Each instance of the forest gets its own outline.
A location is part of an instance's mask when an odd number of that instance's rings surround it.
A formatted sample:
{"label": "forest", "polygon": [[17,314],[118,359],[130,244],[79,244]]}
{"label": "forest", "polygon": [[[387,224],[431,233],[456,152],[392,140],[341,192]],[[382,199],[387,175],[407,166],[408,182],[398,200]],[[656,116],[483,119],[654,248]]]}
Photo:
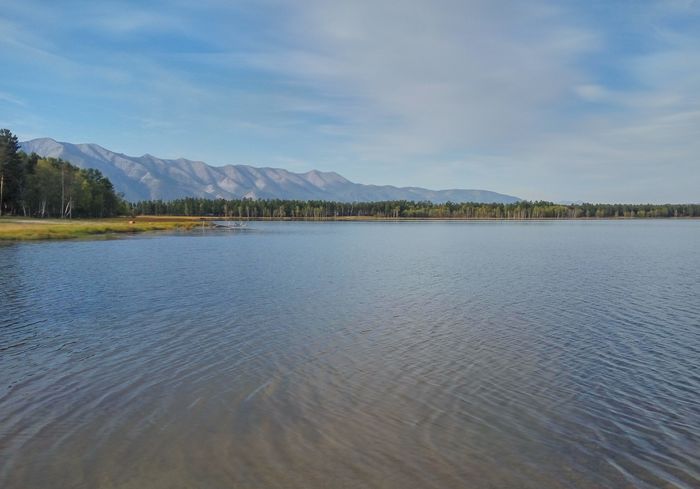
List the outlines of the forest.
{"label": "forest", "polygon": [[522,201],[510,204],[484,203],[442,203],[399,201],[349,203],[343,202],[287,200],[237,200],[189,198],[168,201],[156,200],[138,202],[130,204],[133,215],[212,216],[232,218],[241,220],[262,219],[323,220],[339,218],[373,218],[396,219],[405,218],[424,219],[428,218],[451,219],[566,219],[589,218],[645,218],[700,217],[700,204],[579,204],[565,205],[542,201]]}
{"label": "forest", "polygon": [[126,214],[128,210],[125,202],[115,191],[111,182],[96,169],[81,169],[64,160],[52,158],[42,158],[35,154],[28,155],[19,150],[18,138],[7,129],[0,129],[0,216],[11,215],[18,215],[26,217],[57,217],[61,218],[100,217],[109,217]]}
{"label": "forest", "polygon": [[190,197],[167,201],[155,200],[127,203],[115,190],[111,182],[96,169],[81,169],[61,159],[40,157],[20,151],[17,137],[7,129],[0,129],[0,215],[16,215],[28,217],[58,217],[62,218],[107,217],[126,215],[222,217],[243,220],[269,219],[324,220],[344,218],[415,219],[501,219],[512,220],[535,219],[623,218],[661,218],[700,217],[700,204],[599,204],[587,203],[567,205],[544,201],[522,201],[508,204],[463,202],[440,203],[405,201],[363,202],[348,202],[288,200],[216,199]]}

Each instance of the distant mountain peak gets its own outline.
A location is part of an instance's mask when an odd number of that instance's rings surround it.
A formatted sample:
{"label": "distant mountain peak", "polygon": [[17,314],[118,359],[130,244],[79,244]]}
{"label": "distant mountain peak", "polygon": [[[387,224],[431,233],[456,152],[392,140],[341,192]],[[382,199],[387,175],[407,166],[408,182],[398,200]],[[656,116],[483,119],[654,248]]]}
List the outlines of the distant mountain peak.
{"label": "distant mountain peak", "polygon": [[130,156],[114,152],[96,144],[75,144],[57,141],[51,138],[40,138],[20,143],[26,153],[36,152],[39,156],[62,158],[82,168],[96,168],[109,178],[119,192],[123,192],[126,198],[132,201],[156,199],[168,200],[185,197],[222,198],[231,199],[242,198],[263,199],[328,200],[348,202],[367,201],[404,200],[442,202],[496,202],[503,203],[518,202],[519,198],[485,190],[462,189],[432,190],[415,187],[402,188],[388,185],[380,186],[354,183],[337,173],[313,170],[303,173],[294,173],[284,169],[243,165],[210,166],[204,162],[185,159],[162,159],[147,153],[139,157]]}

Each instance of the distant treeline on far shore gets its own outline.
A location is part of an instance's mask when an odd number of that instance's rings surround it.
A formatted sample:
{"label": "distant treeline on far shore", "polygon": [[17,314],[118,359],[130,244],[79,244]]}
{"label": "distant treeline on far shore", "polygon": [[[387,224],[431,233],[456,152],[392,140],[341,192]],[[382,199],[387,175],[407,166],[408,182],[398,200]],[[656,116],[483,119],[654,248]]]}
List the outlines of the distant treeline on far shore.
{"label": "distant treeline on far shore", "polygon": [[362,202],[352,203],[327,201],[277,200],[183,198],[169,201],[156,200],[128,203],[116,192],[111,182],[97,170],[79,168],[62,159],[42,158],[35,154],[28,155],[20,150],[17,137],[6,129],[0,129],[0,216],[10,215],[30,217],[106,217],[128,215],[225,217],[242,220],[257,219],[323,220],[340,218],[417,219],[565,219],[588,218],[667,218],[700,217],[700,204],[578,204],[566,205],[543,201],[523,201],[508,204],[490,203],[441,203],[402,201]]}
{"label": "distant treeline on far shore", "polygon": [[340,218],[381,218],[398,219],[402,218],[473,219],[565,219],[588,218],[655,218],[700,217],[700,204],[577,204],[565,205],[542,201],[523,201],[508,204],[490,203],[441,203],[402,201],[365,202],[353,203],[322,201],[278,200],[257,200],[245,199],[235,200],[192,198],[185,198],[168,201],[156,200],[130,203],[133,215],[147,215],[224,217],[242,220],[253,219],[275,219],[322,220]]}

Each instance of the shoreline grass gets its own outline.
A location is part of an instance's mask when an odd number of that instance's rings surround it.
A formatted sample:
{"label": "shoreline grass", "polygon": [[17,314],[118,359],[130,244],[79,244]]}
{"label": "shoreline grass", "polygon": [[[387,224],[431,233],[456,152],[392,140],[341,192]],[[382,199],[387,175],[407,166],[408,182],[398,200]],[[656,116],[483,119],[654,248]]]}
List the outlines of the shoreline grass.
{"label": "shoreline grass", "polygon": [[626,217],[559,219],[550,218],[532,219],[471,218],[427,217],[416,218],[402,217],[397,218],[373,216],[343,216],[320,218],[248,218],[205,216],[149,216],[83,219],[50,219],[13,217],[0,217],[0,242],[74,239],[114,235],[164,231],[188,231],[203,226],[211,227],[210,221],[226,220],[250,222],[278,221],[297,222],[344,222],[352,221],[359,222],[436,221],[504,221],[513,222],[583,220],[638,220],[645,219],[658,220],[675,219],[682,220],[689,219],[694,220],[699,218],[693,217],[663,218],[624,218]]}
{"label": "shoreline grass", "polygon": [[189,230],[202,225],[198,218],[186,218],[152,219],[147,217],[129,218],[78,219],[69,220],[10,217],[8,218],[0,218],[0,241],[23,241],[69,239],[75,239],[88,237],[160,231]]}

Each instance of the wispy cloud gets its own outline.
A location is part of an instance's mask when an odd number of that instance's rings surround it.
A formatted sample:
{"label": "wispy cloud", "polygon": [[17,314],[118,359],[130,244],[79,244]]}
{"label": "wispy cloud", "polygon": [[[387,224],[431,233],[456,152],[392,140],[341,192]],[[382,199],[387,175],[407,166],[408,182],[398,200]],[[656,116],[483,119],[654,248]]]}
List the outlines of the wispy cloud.
{"label": "wispy cloud", "polygon": [[257,165],[278,162],[339,171],[358,181],[441,187],[486,187],[531,198],[610,200],[700,200],[697,156],[700,152],[700,4],[693,0],[605,3],[488,1],[364,0],[342,3],[317,0],[274,0],[233,2],[210,0],[195,7],[187,2],[78,2],[69,6],[39,2],[0,2],[1,60],[19,76],[0,81],[0,100],[8,109],[5,120],[26,121],[39,100],[45,125],[24,130],[77,140],[92,138],[117,150],[206,159],[221,163],[244,160]]}
{"label": "wispy cloud", "polygon": [[341,8],[324,2],[307,2],[290,25],[288,35],[306,49],[283,50],[258,55],[253,60],[257,67],[278,71],[283,75],[306,83],[318,92],[351,98],[357,103],[345,116],[357,125],[360,147],[376,149],[383,159],[388,151],[402,157],[409,153],[427,153],[519,138],[548,122],[537,114],[565,95],[571,83],[581,77],[575,62],[577,56],[590,52],[600,46],[596,34],[564,23],[560,12],[542,7],[523,10],[515,2],[495,8],[488,2],[447,2],[436,7],[430,2],[403,2],[398,9],[394,1],[354,2]]}
{"label": "wispy cloud", "polygon": [[22,100],[10,94],[2,92],[0,92],[0,102],[3,102],[16,105],[23,107],[25,107],[26,103]]}

